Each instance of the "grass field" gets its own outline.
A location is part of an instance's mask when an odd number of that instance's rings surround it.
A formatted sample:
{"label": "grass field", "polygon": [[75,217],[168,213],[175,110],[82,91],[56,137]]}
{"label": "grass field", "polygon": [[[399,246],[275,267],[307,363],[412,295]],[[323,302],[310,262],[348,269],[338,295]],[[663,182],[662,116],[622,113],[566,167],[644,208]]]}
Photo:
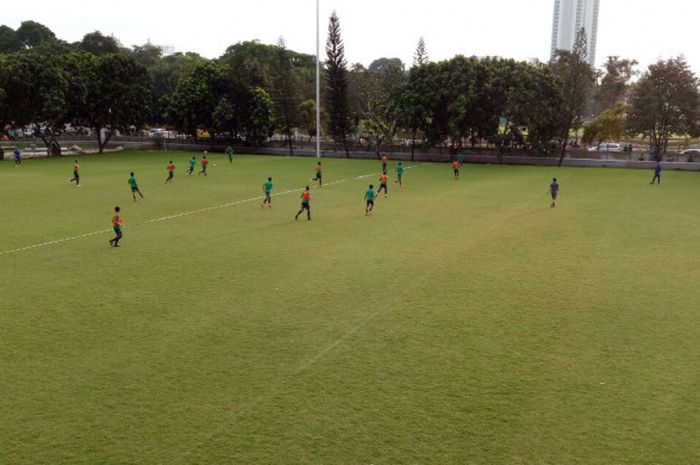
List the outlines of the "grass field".
{"label": "grass field", "polygon": [[[187,153],[150,152],[81,158],[83,187],[68,185],[72,159],[28,161],[18,170],[10,162],[0,163],[0,270],[3,278],[0,317],[0,465],[70,464],[504,464],[682,464],[700,463],[700,179],[693,173],[665,173],[662,186],[649,186],[651,172],[616,170],[467,166],[460,182],[452,181],[450,166],[423,164],[406,171],[406,186],[379,200],[373,216],[364,217],[363,193],[379,168],[377,161],[324,160],[327,187],[313,190],[313,222],[292,220],[299,206],[299,191],[275,196],[273,209],[261,210],[258,198],[264,178],[273,175],[277,194],[307,185],[315,163],[312,159],[239,156],[231,166],[216,154],[209,178],[184,176]],[[126,227],[121,249],[109,248],[110,231],[74,238],[110,228],[111,209],[121,204]],[[561,178],[560,207],[551,211],[546,191],[552,175]],[[133,203],[126,181],[134,170],[147,200]],[[174,185],[163,185],[170,157],[178,167]],[[25,247],[68,238],[74,239],[33,248]]]}

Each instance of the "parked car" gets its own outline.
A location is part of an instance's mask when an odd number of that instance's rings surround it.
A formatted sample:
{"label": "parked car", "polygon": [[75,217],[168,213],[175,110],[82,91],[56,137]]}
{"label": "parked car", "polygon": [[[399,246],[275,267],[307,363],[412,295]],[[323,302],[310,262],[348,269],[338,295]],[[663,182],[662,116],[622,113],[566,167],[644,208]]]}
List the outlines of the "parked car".
{"label": "parked car", "polygon": [[681,152],[680,155],[688,158],[688,161],[691,162],[695,160],[700,160],[700,149],[689,149]]}
{"label": "parked car", "polygon": [[602,143],[598,145],[592,147],[588,150],[594,152],[598,151],[599,152],[623,152],[621,144],[617,143]]}

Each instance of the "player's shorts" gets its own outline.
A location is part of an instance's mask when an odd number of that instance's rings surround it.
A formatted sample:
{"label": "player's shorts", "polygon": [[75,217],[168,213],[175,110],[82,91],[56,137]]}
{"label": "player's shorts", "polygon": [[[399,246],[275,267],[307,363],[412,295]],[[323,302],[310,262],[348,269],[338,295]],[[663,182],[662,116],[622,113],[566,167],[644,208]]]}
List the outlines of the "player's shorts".
{"label": "player's shorts", "polygon": [[138,186],[134,187],[131,187],[131,189],[132,193],[137,192],[139,190]]}
{"label": "player's shorts", "polygon": [[370,206],[374,206],[375,202],[372,200],[368,200],[367,203],[368,208]]}
{"label": "player's shorts", "polygon": [[271,193],[269,192],[265,192],[264,195],[265,195],[265,199],[267,200],[271,200]]}
{"label": "player's shorts", "polygon": [[306,209],[307,210],[311,209],[310,208],[310,206],[309,202],[302,202],[301,205],[302,210]]}
{"label": "player's shorts", "polygon": [[381,185],[380,183],[380,189],[379,187],[380,191],[382,188],[386,190],[388,187],[386,183],[382,183]]}
{"label": "player's shorts", "polygon": [[117,226],[113,228],[115,233],[117,237],[122,237],[122,233],[121,228]]}
{"label": "player's shorts", "polygon": [[320,180],[322,179],[322,175],[321,173],[317,173],[315,178],[316,180]]}
{"label": "player's shorts", "polygon": [[554,192],[550,194],[552,195],[551,196],[553,200],[556,200],[558,196],[558,193]]}
{"label": "player's shorts", "polygon": [[454,172],[454,174],[459,174],[460,170],[459,172],[459,169],[455,169]]}
{"label": "player's shorts", "polygon": [[75,171],[74,172],[73,174],[74,178],[78,178],[80,177],[79,172]]}

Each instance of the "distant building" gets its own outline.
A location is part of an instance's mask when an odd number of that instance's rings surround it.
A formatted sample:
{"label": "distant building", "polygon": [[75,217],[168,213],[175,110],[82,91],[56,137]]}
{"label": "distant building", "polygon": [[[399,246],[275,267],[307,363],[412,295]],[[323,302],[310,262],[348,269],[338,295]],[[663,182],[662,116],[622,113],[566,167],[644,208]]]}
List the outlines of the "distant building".
{"label": "distant building", "polygon": [[555,0],[551,48],[552,56],[557,49],[572,50],[576,37],[579,30],[584,29],[587,35],[588,43],[588,60],[591,65],[595,67],[598,27],[598,23],[600,0]]}

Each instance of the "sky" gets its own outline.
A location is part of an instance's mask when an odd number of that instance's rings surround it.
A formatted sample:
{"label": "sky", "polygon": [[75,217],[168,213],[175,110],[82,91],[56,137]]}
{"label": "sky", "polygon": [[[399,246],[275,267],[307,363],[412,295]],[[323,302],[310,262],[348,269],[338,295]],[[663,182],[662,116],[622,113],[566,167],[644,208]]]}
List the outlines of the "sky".
{"label": "sky", "polygon": [[[241,41],[257,39],[265,43],[275,43],[283,36],[289,49],[315,54],[315,0],[246,0],[212,1],[184,2],[148,0],[122,0],[116,4],[70,0],[23,1],[3,2],[0,23],[16,29],[23,20],[32,19],[48,26],[61,38],[70,42],[80,40],[84,34],[97,30],[116,37],[127,47],[149,41],[158,45],[173,46],[176,51],[193,51],[209,58],[219,57],[228,46]],[[380,57],[398,57],[410,65],[419,38],[424,35],[431,61],[446,59],[458,54],[483,56],[492,55],[526,60],[532,58],[549,59],[554,0],[321,0],[322,47],[325,41],[328,18],[334,9],[340,17],[348,62],[368,64]],[[700,46],[697,39],[700,3],[695,0],[601,0],[597,62],[600,66],[610,54],[634,58],[644,67],[658,59],[684,54],[695,72],[700,73]]]}

